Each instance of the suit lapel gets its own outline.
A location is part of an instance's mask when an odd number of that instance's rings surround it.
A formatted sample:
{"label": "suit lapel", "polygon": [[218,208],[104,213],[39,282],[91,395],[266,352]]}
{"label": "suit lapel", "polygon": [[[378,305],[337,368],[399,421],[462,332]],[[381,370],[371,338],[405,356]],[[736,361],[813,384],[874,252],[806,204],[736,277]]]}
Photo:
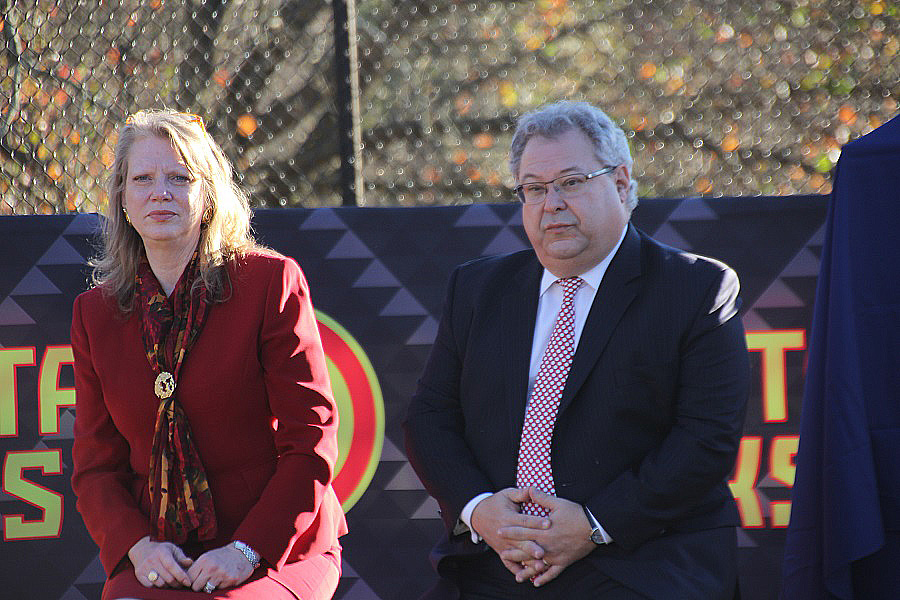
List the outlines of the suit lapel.
{"label": "suit lapel", "polygon": [[521,435],[524,418],[532,341],[537,311],[539,286],[543,269],[536,259],[529,262],[515,277],[502,299],[501,324],[501,352],[502,368],[499,372],[506,378],[507,399],[510,418],[509,424],[511,439],[518,441]]}
{"label": "suit lapel", "polygon": [[613,331],[639,290],[638,278],[641,273],[641,239],[635,228],[629,224],[626,235],[602,280],[584,326],[568,376],[559,407],[560,413],[570,404],[576,393],[592,370],[607,344]]}

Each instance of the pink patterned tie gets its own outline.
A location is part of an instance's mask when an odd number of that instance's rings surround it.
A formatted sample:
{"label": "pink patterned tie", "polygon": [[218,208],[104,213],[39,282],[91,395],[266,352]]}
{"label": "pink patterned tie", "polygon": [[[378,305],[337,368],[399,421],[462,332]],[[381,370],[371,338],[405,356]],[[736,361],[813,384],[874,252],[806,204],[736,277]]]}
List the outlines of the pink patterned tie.
{"label": "pink patterned tie", "polygon": [[[549,341],[537,373],[530,402],[526,411],[520,445],[517,472],[517,487],[534,486],[551,495],[555,495],[551,461],[551,441],[558,408],[575,350],[574,345],[575,332],[574,323],[574,297],[583,280],[576,276],[557,280],[564,291],[563,300]],[[549,514],[543,507],[525,502],[522,506],[522,513],[543,516]]]}

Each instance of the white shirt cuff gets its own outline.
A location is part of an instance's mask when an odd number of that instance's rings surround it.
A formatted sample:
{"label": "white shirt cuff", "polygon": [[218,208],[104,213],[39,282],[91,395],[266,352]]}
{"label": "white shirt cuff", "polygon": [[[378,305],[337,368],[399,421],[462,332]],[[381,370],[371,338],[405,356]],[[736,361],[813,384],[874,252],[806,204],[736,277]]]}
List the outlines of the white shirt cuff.
{"label": "white shirt cuff", "polygon": [[464,507],[459,518],[462,523],[467,527],[471,534],[472,543],[479,543],[482,539],[480,535],[475,531],[471,524],[471,517],[476,506],[484,499],[491,496],[493,493],[482,493],[470,500]]}
{"label": "white shirt cuff", "polygon": [[588,516],[591,523],[592,529],[599,529],[600,534],[603,539],[603,544],[610,544],[613,540],[611,537],[600,524],[586,505],[585,507],[586,513]]}

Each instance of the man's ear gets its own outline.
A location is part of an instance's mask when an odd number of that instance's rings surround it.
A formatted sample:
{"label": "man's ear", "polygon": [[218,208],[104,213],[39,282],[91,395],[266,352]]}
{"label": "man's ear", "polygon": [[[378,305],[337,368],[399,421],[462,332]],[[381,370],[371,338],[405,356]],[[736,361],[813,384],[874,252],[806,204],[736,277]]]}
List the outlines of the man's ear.
{"label": "man's ear", "polygon": [[629,169],[627,165],[619,165],[615,171],[615,186],[622,202],[627,204],[628,192],[631,181]]}

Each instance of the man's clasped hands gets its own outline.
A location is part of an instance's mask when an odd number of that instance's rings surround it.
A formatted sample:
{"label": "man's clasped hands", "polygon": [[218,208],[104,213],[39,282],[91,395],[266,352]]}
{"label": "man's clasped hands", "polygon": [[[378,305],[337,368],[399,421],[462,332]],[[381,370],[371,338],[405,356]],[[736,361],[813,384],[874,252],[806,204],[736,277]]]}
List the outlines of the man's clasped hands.
{"label": "man's clasped hands", "polygon": [[[479,502],[471,514],[471,526],[499,556],[508,570],[513,573],[519,583],[531,580],[535,586],[540,586],[554,579],[568,566],[591,552],[597,546],[590,540],[591,526],[580,504],[553,496],[533,487],[504,489]],[[520,513],[521,505],[529,502],[546,508],[550,514],[544,517]]]}

